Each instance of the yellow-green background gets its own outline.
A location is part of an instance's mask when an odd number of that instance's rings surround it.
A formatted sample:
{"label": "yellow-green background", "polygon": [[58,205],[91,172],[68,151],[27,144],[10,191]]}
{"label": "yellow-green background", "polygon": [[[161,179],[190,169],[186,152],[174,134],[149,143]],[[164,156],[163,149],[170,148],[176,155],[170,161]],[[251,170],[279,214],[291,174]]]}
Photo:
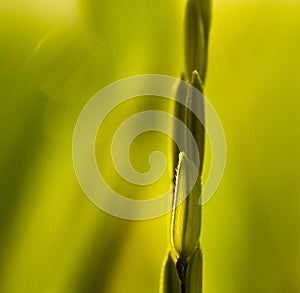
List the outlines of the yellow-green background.
{"label": "yellow-green background", "polygon": [[[0,293],[91,293],[96,292],[119,293],[158,292],[160,268],[167,248],[167,217],[147,221],[135,222],[118,219],[99,210],[85,197],[78,184],[72,165],[71,142],[74,125],[81,109],[91,96],[106,85],[121,78],[144,73],[154,73],[178,76],[183,68],[182,33],[184,1],[158,0],[109,1],[95,0],[28,0],[18,1],[0,0],[0,135],[0,178],[1,186],[0,209]],[[243,0],[216,0],[214,4],[209,66],[206,94],[221,118],[226,135],[228,148],[227,165],[223,180],[215,196],[204,208],[201,242],[204,256],[204,293],[300,293],[300,138],[299,116],[300,104],[300,3],[296,0],[251,1]],[[98,139],[97,156],[106,164],[108,142],[103,136]],[[148,169],[144,162],[147,158],[139,146],[133,154],[141,154],[139,161],[135,156],[137,168]],[[131,104],[123,114],[125,119],[131,108],[136,111],[146,106],[142,102]],[[156,142],[156,146],[166,149],[163,138],[157,137],[147,142]],[[153,106],[153,101],[148,102],[147,106]]]}

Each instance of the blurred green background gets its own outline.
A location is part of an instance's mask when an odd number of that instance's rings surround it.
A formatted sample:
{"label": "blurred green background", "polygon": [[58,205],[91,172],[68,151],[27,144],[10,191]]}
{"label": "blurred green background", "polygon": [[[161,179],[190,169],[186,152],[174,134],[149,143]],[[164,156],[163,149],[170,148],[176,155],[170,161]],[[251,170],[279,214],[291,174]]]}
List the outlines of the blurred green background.
{"label": "blurred green background", "polygon": [[[1,111],[0,178],[1,186],[0,209],[0,293],[87,293],[158,292],[161,263],[167,250],[167,216],[139,222],[121,220],[102,212],[85,197],[77,181],[72,164],[72,136],[77,117],[85,103],[100,89],[114,81],[136,74],[153,73],[179,76],[183,68],[182,32],[184,0],[153,1],[39,0],[16,1],[0,0],[0,107]],[[214,5],[206,95],[213,104],[222,121],[228,144],[227,166],[221,185],[212,200],[204,206],[203,225],[201,241],[204,257],[204,293],[266,293],[300,293],[300,129],[299,124],[300,94],[300,3],[295,0],[252,1],[248,0],[215,0]],[[135,162],[140,170],[147,169],[146,160],[151,147],[144,151],[141,147],[145,142],[166,152],[166,139],[157,135],[155,139],[141,138],[134,152],[141,157]],[[132,112],[157,106],[157,102],[151,99],[130,104],[111,117],[111,126]],[[109,145],[108,136],[102,135],[97,141],[97,156],[107,170],[108,178],[111,171],[105,149]],[[112,132],[108,125],[106,133]],[[120,187],[117,178],[114,184]],[[144,194],[151,194],[148,188]]]}

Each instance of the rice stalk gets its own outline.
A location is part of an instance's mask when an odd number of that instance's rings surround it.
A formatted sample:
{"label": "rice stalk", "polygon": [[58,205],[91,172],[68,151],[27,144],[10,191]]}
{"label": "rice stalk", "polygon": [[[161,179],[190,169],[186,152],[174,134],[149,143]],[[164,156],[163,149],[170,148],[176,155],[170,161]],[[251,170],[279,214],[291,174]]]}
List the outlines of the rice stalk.
{"label": "rice stalk", "polygon": [[[201,231],[201,206],[197,203],[201,194],[201,176],[203,168],[205,141],[205,130],[202,124],[188,108],[195,109],[197,103],[192,91],[186,90],[186,87],[179,83],[175,98],[182,96],[185,97],[185,106],[176,103],[172,110],[173,114],[182,121],[192,133],[197,143],[197,150],[193,149],[193,146],[189,144],[186,133],[178,133],[178,129],[174,128],[173,133],[175,137],[179,137],[185,144],[185,149],[187,153],[182,152],[178,153],[178,148],[172,143],[170,150],[172,152],[173,164],[177,166],[175,180],[175,185],[172,203],[172,211],[170,227],[170,245],[165,263],[163,264],[161,278],[160,293],[171,293],[175,292],[186,293],[202,293],[202,282],[203,284],[202,271],[203,263],[199,240]],[[211,0],[188,0],[186,5],[185,18],[185,74],[182,74],[182,80],[187,79],[188,83],[203,93],[203,86],[206,79],[208,52],[208,48],[209,34],[211,22]],[[200,163],[198,171],[195,164],[196,158],[196,152],[198,152]],[[201,101],[200,107],[204,118],[204,105]],[[197,173],[196,183],[192,186],[195,181],[192,180]]]}

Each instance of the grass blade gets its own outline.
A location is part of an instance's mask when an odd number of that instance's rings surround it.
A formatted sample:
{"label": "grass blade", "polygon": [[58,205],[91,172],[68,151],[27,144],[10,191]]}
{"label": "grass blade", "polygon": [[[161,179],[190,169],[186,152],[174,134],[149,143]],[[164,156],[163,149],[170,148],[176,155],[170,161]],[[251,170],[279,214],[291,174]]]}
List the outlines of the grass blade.
{"label": "grass blade", "polygon": [[[173,206],[171,228],[171,242],[176,254],[178,258],[185,260],[190,256],[197,246],[199,240],[201,224],[201,207],[198,203],[200,189],[200,185],[198,171],[193,162],[188,159],[184,152],[179,153],[179,161],[177,170],[175,190],[173,202]],[[191,189],[191,185],[194,185],[191,192],[188,194]],[[193,184],[196,180],[196,185]]]}
{"label": "grass blade", "polygon": [[198,245],[196,249],[193,253],[189,260],[189,261],[186,274],[185,287],[185,293],[201,293],[202,291],[202,254],[199,245]]}
{"label": "grass blade", "polygon": [[175,265],[169,251],[166,259],[162,269],[161,281],[160,286],[160,293],[181,293],[181,286],[180,282]]}

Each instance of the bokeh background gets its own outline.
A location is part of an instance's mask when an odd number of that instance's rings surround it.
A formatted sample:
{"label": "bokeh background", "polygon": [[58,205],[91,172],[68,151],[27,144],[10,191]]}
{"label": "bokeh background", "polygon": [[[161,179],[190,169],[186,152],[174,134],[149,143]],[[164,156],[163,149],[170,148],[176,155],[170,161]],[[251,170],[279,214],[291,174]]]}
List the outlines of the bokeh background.
{"label": "bokeh background", "polygon": [[[125,1],[71,0],[0,0],[0,134],[0,180],[1,184],[0,211],[0,293],[89,293],[158,292],[160,268],[168,246],[167,217],[137,222],[118,219],[98,209],[84,195],[77,181],[72,163],[72,136],[77,117],[85,103],[100,89],[114,81],[136,74],[153,73],[179,76],[183,67],[182,32],[184,0]],[[295,0],[226,0],[215,0],[214,5],[206,95],[213,104],[223,122],[228,148],[227,164],[223,180],[215,196],[204,207],[201,241],[204,257],[204,292],[209,293],[278,293],[300,293],[300,129],[299,125],[300,95],[300,2]],[[111,115],[107,127],[97,140],[97,159],[115,187],[122,188],[122,182],[113,176],[107,152],[112,128],[130,114],[142,109],[158,106],[167,109],[159,100],[144,99],[130,103]],[[154,149],[160,148],[166,153],[166,139],[156,134],[155,138],[139,137],[130,154],[140,172],[147,170],[147,155]],[[130,190],[128,194],[136,198],[152,195],[153,187],[142,192]]]}

